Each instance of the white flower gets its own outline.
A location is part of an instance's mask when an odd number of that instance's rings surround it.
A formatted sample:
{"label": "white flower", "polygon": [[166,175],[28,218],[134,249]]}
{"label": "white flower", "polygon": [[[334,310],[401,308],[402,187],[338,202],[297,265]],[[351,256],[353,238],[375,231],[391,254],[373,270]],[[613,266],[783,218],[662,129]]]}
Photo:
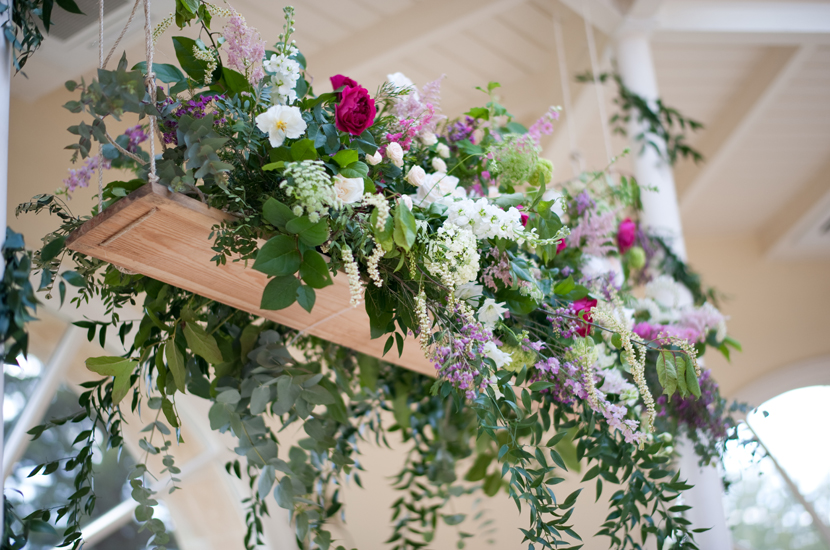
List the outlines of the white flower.
{"label": "white flower", "polygon": [[484,356],[493,360],[498,368],[502,368],[503,367],[511,362],[511,354],[500,350],[493,341],[488,341],[483,347],[483,352]]}
{"label": "white flower", "polygon": [[402,148],[399,143],[395,142],[391,142],[387,147],[386,152],[386,156],[390,159],[393,164],[399,168],[403,168],[403,156],[404,154]]}
{"label": "white flower", "polygon": [[599,388],[601,392],[622,395],[634,388],[634,386],[624,379],[621,373],[615,368],[608,368],[610,369],[603,370],[599,373],[604,379],[602,386]]}
{"label": "white flower", "polygon": [[418,188],[417,197],[420,205],[429,205],[438,200],[448,196],[453,196],[464,197],[464,189],[458,187],[459,179],[454,176],[450,176],[442,172],[437,172],[427,175],[423,184]]}
{"label": "white flower", "polygon": [[445,222],[434,235],[426,235],[426,254],[424,260],[425,265],[429,272],[439,278],[448,287],[452,289],[456,287],[475,280],[478,274],[480,257],[478,252],[476,239],[470,231]]}
{"label": "white flower", "polygon": [[680,309],[692,306],[694,301],[690,291],[683,285],[677,282],[668,275],[661,275],[647,284],[645,290],[646,297],[651,298],[661,306],[668,309],[676,308]]}
{"label": "white flower", "polygon": [[425,171],[419,166],[416,165],[411,167],[405,178],[405,180],[416,187],[420,187],[424,185],[427,177]]}
{"label": "white flower", "polygon": [[392,73],[387,75],[387,79],[397,90],[406,89],[410,90],[409,93],[413,94],[416,99],[419,97],[417,90],[414,86],[413,82],[401,72]]}
{"label": "white flower", "polygon": [[464,284],[457,287],[455,294],[456,298],[463,300],[467,300],[483,295],[483,285],[479,285],[474,282],[469,282]]}
{"label": "white flower", "polygon": [[437,148],[436,146],[436,151],[438,155],[444,158],[449,158],[450,154],[450,150],[448,146],[446,144],[442,143],[438,143]]}
{"label": "white flower", "polygon": [[282,145],[286,138],[294,139],[298,138],[304,134],[307,127],[306,123],[303,119],[299,108],[279,105],[271,106],[265,113],[263,113],[257,116],[255,120],[258,128],[269,135],[269,140],[272,147],[278,147]]}
{"label": "white flower", "polygon": [[333,178],[335,192],[338,198],[344,203],[349,204],[357,202],[362,198],[364,189],[364,180],[361,178],[347,178],[339,174]]}
{"label": "white flower", "polygon": [[435,172],[440,172],[447,173],[447,166],[445,162],[440,158],[434,157],[431,164]]}
{"label": "white flower", "polygon": [[411,197],[407,195],[404,195],[400,197],[399,201],[407,206],[407,208],[411,211],[413,208],[413,201]]}
{"label": "white flower", "polygon": [[502,319],[505,312],[508,311],[503,302],[499,303],[491,298],[486,298],[483,305],[479,309],[477,315],[480,322],[486,327],[492,329],[495,327],[496,322]]}
{"label": "white flower", "polygon": [[365,158],[366,163],[373,166],[378,164],[382,161],[382,157],[378,149],[373,155],[366,155]]}
{"label": "white flower", "polygon": [[493,390],[495,396],[498,400],[504,397],[504,396],[500,389],[498,385],[498,380],[495,375],[491,375],[488,380],[488,384]]}
{"label": "white flower", "polygon": [[433,145],[437,143],[437,138],[434,133],[430,131],[426,131],[420,135],[420,140],[425,146],[429,146]]}

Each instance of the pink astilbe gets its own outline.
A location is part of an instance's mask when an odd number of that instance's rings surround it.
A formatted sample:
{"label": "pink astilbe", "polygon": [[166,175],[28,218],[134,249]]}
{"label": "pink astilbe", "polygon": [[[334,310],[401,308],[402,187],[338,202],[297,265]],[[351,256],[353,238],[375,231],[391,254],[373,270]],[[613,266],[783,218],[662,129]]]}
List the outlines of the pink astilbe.
{"label": "pink astilbe", "polygon": [[548,111],[544,114],[529,128],[527,133],[533,140],[536,146],[541,146],[541,137],[544,135],[551,135],[554,129],[553,125],[553,121],[558,120],[559,116],[559,112],[555,107],[550,107]]}
{"label": "pink astilbe", "polygon": [[602,257],[616,249],[612,236],[616,229],[616,220],[614,212],[609,211],[599,215],[595,209],[589,209],[572,230],[568,238],[568,245],[577,248],[581,248],[584,254]]}
{"label": "pink astilbe", "polygon": [[509,257],[506,252],[501,254],[497,248],[490,249],[490,256],[494,258],[496,262],[486,267],[482,272],[482,280],[486,286],[490,288],[494,291],[498,290],[495,280],[500,280],[506,288],[510,288],[513,282]]}
{"label": "pink astilbe", "polygon": [[261,63],[265,55],[265,43],[255,29],[247,25],[245,18],[235,12],[223,29],[223,33],[227,46],[227,65],[240,73],[245,74],[251,85],[256,86],[264,77],[264,72]]}
{"label": "pink astilbe", "polygon": [[[435,132],[439,123],[448,117],[440,113],[440,87],[443,76],[423,86],[420,92],[414,90],[405,96],[398,98],[394,106],[394,113],[402,125],[400,132],[417,127],[415,135],[418,136]],[[403,122],[407,122],[407,127],[403,127]]]}

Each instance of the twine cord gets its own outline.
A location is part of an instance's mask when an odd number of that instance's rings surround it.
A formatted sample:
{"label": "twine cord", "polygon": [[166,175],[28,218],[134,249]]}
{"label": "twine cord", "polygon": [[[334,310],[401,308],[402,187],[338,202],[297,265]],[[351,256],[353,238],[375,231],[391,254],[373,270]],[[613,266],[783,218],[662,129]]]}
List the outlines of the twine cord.
{"label": "twine cord", "polygon": [[[104,25],[103,21],[104,15],[104,0],[99,0],[99,35],[98,39],[99,59],[99,69],[103,69],[104,65],[104,48],[103,44],[104,32]],[[98,145],[98,191],[99,213],[103,211],[103,147],[100,142]]]}
{"label": "twine cord", "polygon": [[593,27],[589,20],[590,18],[590,8],[584,0],[582,0],[582,12],[586,33],[590,58],[592,74],[594,81],[602,127],[604,144],[607,158],[609,162],[613,162],[612,148],[606,108],[604,87],[599,80],[599,64],[597,56],[595,39],[593,31]]}
{"label": "twine cord", "polygon": [[[151,22],[150,5],[150,0],[144,0],[145,28],[145,39],[147,64],[145,82],[149,92],[153,108],[155,108],[157,103],[157,92],[156,88],[155,75],[153,71],[153,60],[154,48],[152,36],[153,30]],[[151,129],[150,148],[150,171],[148,177],[148,181],[152,184],[159,182],[156,173],[155,144],[155,136],[157,129],[156,116],[151,114],[149,117],[149,121]]]}

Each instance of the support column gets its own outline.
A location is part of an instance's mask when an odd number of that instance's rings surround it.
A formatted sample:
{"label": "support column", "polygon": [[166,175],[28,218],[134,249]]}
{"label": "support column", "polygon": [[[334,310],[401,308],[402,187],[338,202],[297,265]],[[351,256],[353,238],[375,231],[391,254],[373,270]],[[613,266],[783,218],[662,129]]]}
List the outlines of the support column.
{"label": "support column", "polygon": [[[641,144],[633,139],[643,131],[643,124],[631,120],[628,131],[631,138],[632,158],[638,183],[642,186],[657,188],[657,192],[642,192],[643,209],[641,221],[646,228],[654,233],[668,238],[674,252],[682,259],[687,259],[679,207],[672,168],[650,145],[641,152]],[[682,474],[695,487],[684,493],[684,501],[693,508],[686,513],[694,528],[712,528],[705,532],[696,534],[695,538],[699,547],[708,550],[732,550],[731,535],[727,526],[723,504],[723,486],[718,470],[714,467],[700,468],[697,463],[698,459],[690,442],[684,438],[676,443],[682,454],[678,465]],[[655,101],[659,98],[657,82],[647,30],[622,31],[616,39],[617,62],[624,84],[635,93],[650,101]],[[665,148],[665,143],[657,143],[658,147]]]}
{"label": "support column", "polygon": [[[669,238],[675,252],[682,258],[687,257],[683,238],[680,214],[672,168],[651,146],[642,147],[642,143],[631,141],[631,155],[638,183],[642,186],[656,188],[658,192],[646,191],[642,193],[643,213],[642,220],[648,229],[657,234]],[[633,92],[652,102],[659,98],[657,83],[648,35],[647,31],[631,31],[625,33],[618,38],[616,45],[618,67],[624,83]],[[632,118],[628,129],[629,137],[633,138],[642,133],[645,125]],[[665,149],[665,143],[658,143],[658,147]]]}
{"label": "support column", "polygon": [[[2,31],[5,23],[11,19],[12,0],[0,0],[0,4],[8,7],[0,16],[0,250],[5,240],[7,221],[7,193],[9,134],[10,97],[12,58],[12,46],[6,39]],[[4,378],[0,376],[0,456],[2,456],[3,448],[3,434],[2,427],[4,423],[2,411],[4,399]],[[0,342],[0,364],[5,364],[5,355],[4,342]],[[0,280],[1,282],[5,271],[5,264],[2,254],[0,254]],[[0,531],[4,523],[4,503],[0,502]],[[0,479],[5,480],[2,463],[0,465]]]}

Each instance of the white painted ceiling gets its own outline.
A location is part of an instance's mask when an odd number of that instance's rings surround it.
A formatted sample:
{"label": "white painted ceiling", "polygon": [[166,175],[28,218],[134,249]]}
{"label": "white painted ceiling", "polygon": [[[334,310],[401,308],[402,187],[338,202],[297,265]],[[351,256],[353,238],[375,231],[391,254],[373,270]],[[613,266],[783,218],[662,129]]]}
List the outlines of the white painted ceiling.
{"label": "white painted ceiling", "polygon": [[[502,102],[526,125],[552,105],[563,105],[563,89],[553,31],[555,17],[562,23],[568,75],[590,69],[584,16],[592,23],[603,68],[609,68],[614,58],[613,39],[620,29],[638,25],[650,29],[656,71],[663,101],[707,126],[690,140],[708,159],[702,166],[681,162],[675,170],[685,229],[689,237],[719,235],[755,236],[771,257],[830,259],[830,40],[830,1],[554,0],[296,0],[297,44],[306,55],[318,90],[328,90],[327,76],[343,72],[372,89],[389,73],[401,71],[420,85],[444,75],[441,104],[446,115],[454,116],[483,101],[484,95],[474,89],[492,80],[500,81]],[[27,69],[29,80],[15,79],[14,93],[33,101],[97,65],[97,30],[93,15],[89,26],[68,40],[49,40]],[[560,179],[571,177],[571,127],[578,151],[589,169],[606,165],[595,89],[569,81],[573,104],[546,145],[546,153],[557,164]],[[282,26],[282,4],[269,0],[237,0],[233,6],[270,42],[276,39]],[[107,14],[105,43],[110,45],[129,15],[131,1]],[[124,42],[132,61],[141,59],[143,42],[139,15]],[[153,20],[158,21],[173,9],[171,0],[153,1]],[[157,59],[168,62],[174,56],[162,38]],[[617,154],[628,144],[616,137],[612,143]],[[606,89],[607,109],[612,110],[613,88]]]}

